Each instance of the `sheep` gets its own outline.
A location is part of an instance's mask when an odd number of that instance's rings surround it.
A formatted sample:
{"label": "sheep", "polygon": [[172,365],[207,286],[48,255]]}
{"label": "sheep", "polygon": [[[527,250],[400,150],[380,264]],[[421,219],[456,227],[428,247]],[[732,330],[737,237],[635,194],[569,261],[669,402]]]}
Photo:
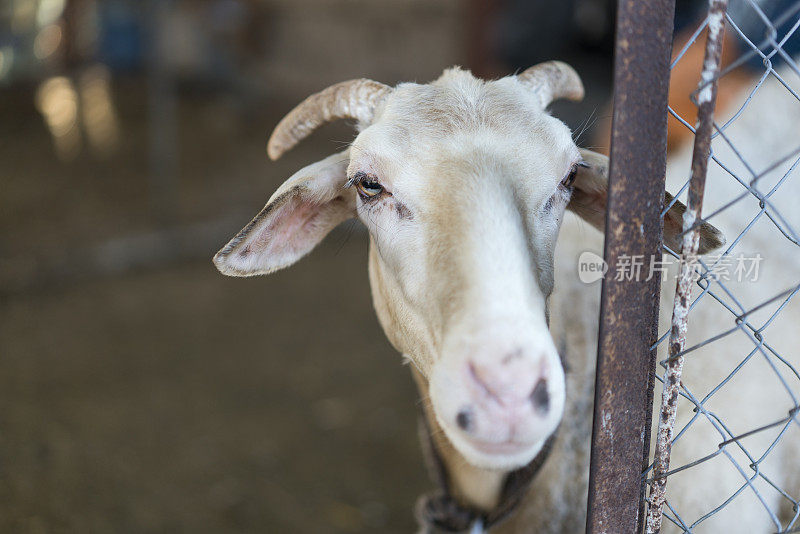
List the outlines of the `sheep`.
{"label": "sheep", "polygon": [[[584,94],[580,78],[569,65],[546,61],[517,75],[486,82],[457,67],[447,70],[431,84],[402,83],[394,88],[366,79],[339,83],[304,100],[278,124],[268,143],[268,155],[275,160],[324,122],[348,117],[358,121],[359,134],[347,149],[301,169],[279,188],[259,214],[213,257],[219,271],[232,277],[266,274],[291,265],[313,249],[338,223],[356,216],[368,228],[370,239],[368,271],[376,313],[387,338],[409,364],[421,394],[431,448],[447,491],[445,498],[424,500],[419,511],[428,524],[440,519],[452,530],[461,519],[460,529],[490,527],[493,532],[578,532],[584,527],[597,331],[598,287],[577,283],[575,258],[582,251],[600,248],[600,233],[563,216],[568,210],[598,230],[603,230],[608,165],[605,157],[576,146],[567,127],[545,109],[556,98],[580,99]],[[719,231],[706,222],[701,228],[700,253],[715,249],[724,242]],[[665,243],[677,247],[680,224],[665,224]],[[678,221],[683,206],[676,202],[666,220]],[[508,487],[517,486],[510,500]]]}

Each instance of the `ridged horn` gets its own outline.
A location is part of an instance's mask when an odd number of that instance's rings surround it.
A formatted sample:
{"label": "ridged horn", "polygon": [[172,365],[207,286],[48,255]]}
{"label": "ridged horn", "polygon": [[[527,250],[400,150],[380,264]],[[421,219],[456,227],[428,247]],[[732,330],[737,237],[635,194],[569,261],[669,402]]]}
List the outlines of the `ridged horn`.
{"label": "ridged horn", "polygon": [[372,121],[375,108],[392,90],[389,86],[367,79],[357,79],[338,83],[308,97],[285,116],[275,128],[269,140],[267,150],[269,157],[273,160],[277,159],[320,126],[336,119],[351,118],[367,124]]}
{"label": "ridged horn", "polygon": [[584,97],[584,89],[581,79],[575,70],[567,64],[559,61],[547,61],[531,67],[517,75],[518,80],[529,86],[538,96],[543,110],[553,101],[561,98],[578,101]]}

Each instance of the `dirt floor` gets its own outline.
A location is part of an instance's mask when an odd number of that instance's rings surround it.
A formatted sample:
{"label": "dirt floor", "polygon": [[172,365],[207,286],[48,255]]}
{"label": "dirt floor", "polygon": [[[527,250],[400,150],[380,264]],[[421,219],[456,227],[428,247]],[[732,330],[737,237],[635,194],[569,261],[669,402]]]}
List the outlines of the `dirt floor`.
{"label": "dirt floor", "polygon": [[0,313],[0,341],[2,345],[0,467],[0,532],[290,532],[361,531],[410,532],[412,502],[427,485],[415,436],[415,393],[407,371],[384,340],[370,307],[363,269],[352,268],[364,259],[364,245],[354,239],[339,250],[333,241],[291,272],[257,280],[222,279],[208,262],[83,284],[64,290],[6,300]]}
{"label": "dirt floor", "polygon": [[[417,395],[408,370],[384,338],[372,311],[366,274],[366,234],[349,228],[338,229],[317,251],[290,270],[268,277],[243,280],[219,276],[209,259],[224,240],[203,238],[187,254],[132,270],[118,266],[109,240],[159,230],[149,208],[142,99],[135,92],[121,108],[124,142],[114,159],[105,162],[84,154],[72,163],[58,162],[30,98],[23,93],[5,100],[0,129],[0,161],[4,162],[0,243],[0,406],[0,532],[132,532],[410,532],[415,527],[411,509],[419,493],[430,487],[416,440]],[[239,210],[247,215],[221,226],[223,235],[232,235],[259,209],[271,191],[296,168],[335,149],[335,142],[353,136],[348,129],[328,130],[284,162],[269,164],[263,152],[271,118],[257,118],[252,125],[226,124],[216,102],[202,100],[181,104],[180,202],[175,207],[173,227],[211,220]],[[146,238],[138,246],[150,254]]]}

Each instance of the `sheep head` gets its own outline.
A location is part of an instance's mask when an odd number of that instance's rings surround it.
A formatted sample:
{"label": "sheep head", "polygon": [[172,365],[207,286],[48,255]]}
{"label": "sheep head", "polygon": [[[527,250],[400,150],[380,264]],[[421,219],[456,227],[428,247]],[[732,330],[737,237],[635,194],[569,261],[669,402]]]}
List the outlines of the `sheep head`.
{"label": "sheep head", "polygon": [[214,257],[216,265],[225,274],[244,276],[268,273],[291,264],[310,251],[338,223],[357,216],[370,233],[369,275],[375,309],[389,341],[417,367],[429,392],[433,415],[454,447],[472,465],[495,469],[512,469],[530,462],[559,423],[564,407],[564,372],[547,325],[547,300],[553,288],[553,251],[564,212],[569,209],[599,228],[604,220],[607,161],[601,156],[578,149],[568,128],[545,109],[556,98],[581,99],[584,91],[578,75],[566,64],[548,61],[514,76],[486,82],[454,67],[430,84],[403,83],[394,88],[368,80],[345,81],[308,98],[282,120],[269,140],[269,154],[274,160],[326,121],[342,118],[357,119],[360,131],[348,149],[302,169],[281,186],[258,215]]}

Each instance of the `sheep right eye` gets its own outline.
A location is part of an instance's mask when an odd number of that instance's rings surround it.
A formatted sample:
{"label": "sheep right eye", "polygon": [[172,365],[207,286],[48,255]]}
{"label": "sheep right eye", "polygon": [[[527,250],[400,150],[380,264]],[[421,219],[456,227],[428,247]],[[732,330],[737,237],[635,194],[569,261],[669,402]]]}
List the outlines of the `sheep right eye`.
{"label": "sheep right eye", "polygon": [[364,181],[360,181],[356,184],[356,188],[359,194],[367,198],[371,198],[379,195],[384,191],[383,187],[376,181],[362,180]]}
{"label": "sheep right eye", "polygon": [[567,189],[571,187],[574,183],[578,169],[576,164],[571,170],[569,174],[562,180],[561,185]]}

